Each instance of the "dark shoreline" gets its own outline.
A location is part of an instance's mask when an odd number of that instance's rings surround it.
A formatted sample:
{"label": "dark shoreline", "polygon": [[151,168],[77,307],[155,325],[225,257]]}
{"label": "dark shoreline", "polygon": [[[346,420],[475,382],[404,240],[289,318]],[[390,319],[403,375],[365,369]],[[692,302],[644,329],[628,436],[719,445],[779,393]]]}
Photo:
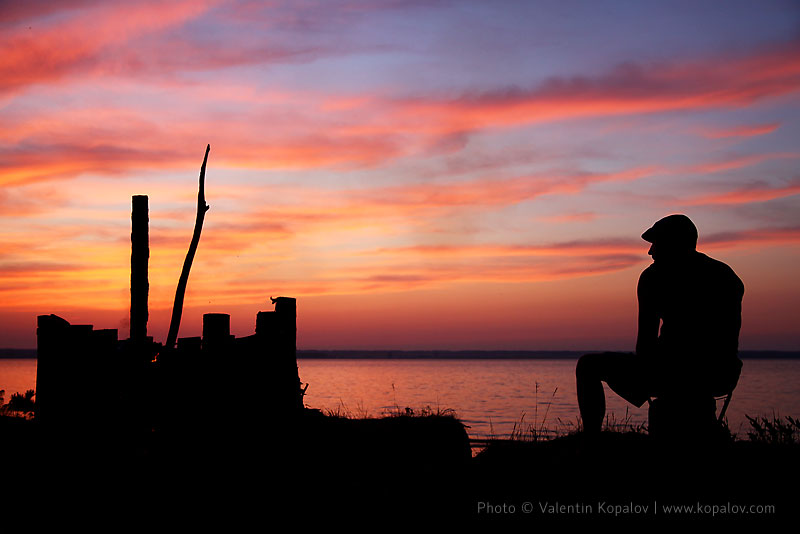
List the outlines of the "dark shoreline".
{"label": "dark shoreline", "polygon": [[[590,352],[603,352],[602,350],[572,351],[521,351],[499,350],[297,350],[297,359],[477,359],[510,360],[541,359],[546,360],[560,359],[575,360],[583,354]],[[786,359],[800,359],[800,351],[740,351],[739,356],[745,360]],[[0,359],[36,359],[37,349],[24,349],[2,348],[0,352]]]}
{"label": "dark shoreline", "polygon": [[[442,350],[395,351],[391,350],[297,350],[297,359],[488,359],[507,360],[540,359],[547,360],[560,359],[575,360],[584,354],[592,352],[605,352],[601,350],[575,351],[531,351],[481,350],[456,350],[452,351]],[[740,351],[739,356],[743,359],[800,359],[800,351]]]}

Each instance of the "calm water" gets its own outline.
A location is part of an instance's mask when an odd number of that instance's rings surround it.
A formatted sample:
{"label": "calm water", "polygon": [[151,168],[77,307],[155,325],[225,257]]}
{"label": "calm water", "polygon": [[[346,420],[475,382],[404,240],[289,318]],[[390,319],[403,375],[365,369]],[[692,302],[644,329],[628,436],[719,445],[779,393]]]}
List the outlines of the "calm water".
{"label": "calm water", "polygon": [[[558,430],[570,430],[578,421],[574,374],[575,362],[570,360],[303,360],[299,364],[301,381],[309,384],[305,403],[311,407],[373,416],[399,409],[412,408],[453,409],[469,428],[471,437],[508,434],[521,424],[526,431],[530,425]],[[744,415],[800,415],[800,360],[748,360],[727,412],[730,427],[735,432],[744,432],[750,428]],[[607,411],[616,422],[646,423],[647,405],[636,409],[606,389]]]}
{"label": "calm water", "polygon": [[[454,410],[459,418],[467,425],[471,436],[504,435],[513,431],[515,424],[527,430],[530,425],[565,431],[573,427],[578,419],[574,380],[574,360],[331,360],[301,359],[298,363],[301,381],[308,384],[306,406],[358,416],[377,416],[408,407],[416,411],[429,407],[434,410]],[[749,427],[745,415],[800,416],[800,360],[746,360],[741,379],[727,413],[731,430],[744,434]],[[12,393],[35,388],[36,360],[0,360],[0,389],[6,389],[6,402]],[[636,410],[607,390],[608,410],[616,421],[627,420],[634,424],[647,422],[646,406]]]}

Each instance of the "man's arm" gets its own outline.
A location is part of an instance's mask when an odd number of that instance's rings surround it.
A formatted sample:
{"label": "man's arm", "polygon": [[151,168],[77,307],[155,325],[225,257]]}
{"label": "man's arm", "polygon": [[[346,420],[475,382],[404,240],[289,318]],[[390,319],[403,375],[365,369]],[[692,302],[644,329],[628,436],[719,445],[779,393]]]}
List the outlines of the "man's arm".
{"label": "man's arm", "polygon": [[728,297],[729,303],[727,307],[728,318],[724,323],[725,327],[721,341],[724,343],[724,351],[735,354],[738,352],[738,342],[742,321],[742,301],[745,289],[743,283],[739,277],[734,273],[732,269],[728,268],[731,280],[730,288]]}
{"label": "man's arm", "polygon": [[649,356],[655,354],[659,332],[660,318],[655,303],[652,273],[647,268],[640,277],[637,288],[638,303],[639,307],[638,316],[638,330],[636,346],[636,354],[639,355]]}

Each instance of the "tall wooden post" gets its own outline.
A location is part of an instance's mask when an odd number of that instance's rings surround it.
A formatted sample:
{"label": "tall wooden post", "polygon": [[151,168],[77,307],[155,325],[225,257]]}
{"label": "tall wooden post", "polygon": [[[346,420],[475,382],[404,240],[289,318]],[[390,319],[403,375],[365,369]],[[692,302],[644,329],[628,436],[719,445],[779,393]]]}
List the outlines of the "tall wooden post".
{"label": "tall wooden post", "polygon": [[149,230],[148,197],[144,195],[137,195],[132,197],[132,207],[131,256],[131,280],[130,335],[131,340],[143,341],[147,338],[148,304],[149,285],[148,278],[149,248]]}

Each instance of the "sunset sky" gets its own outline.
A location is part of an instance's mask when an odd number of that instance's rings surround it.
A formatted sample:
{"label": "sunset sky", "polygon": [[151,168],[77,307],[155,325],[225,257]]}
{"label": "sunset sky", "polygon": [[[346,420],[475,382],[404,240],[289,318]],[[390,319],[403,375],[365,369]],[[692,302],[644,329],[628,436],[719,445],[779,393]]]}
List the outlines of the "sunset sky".
{"label": "sunset sky", "polygon": [[633,350],[636,332],[636,280],[650,261],[641,233],[664,214],[687,213],[700,229],[700,250],[733,266],[746,285],[741,349],[800,350],[800,7],[796,1],[435,1],[417,0],[116,2],[65,0],[0,3],[0,347],[35,347],[36,315],[55,313],[70,321],[128,332],[131,195],[146,194],[150,200],[150,335],[164,342],[175,289],[194,224],[198,172],[206,144],[211,144],[205,188],[209,209],[188,286],[180,337],[199,335],[203,312],[230,312],[234,335],[251,335],[258,310],[271,310],[270,295],[298,298],[298,348]]}

